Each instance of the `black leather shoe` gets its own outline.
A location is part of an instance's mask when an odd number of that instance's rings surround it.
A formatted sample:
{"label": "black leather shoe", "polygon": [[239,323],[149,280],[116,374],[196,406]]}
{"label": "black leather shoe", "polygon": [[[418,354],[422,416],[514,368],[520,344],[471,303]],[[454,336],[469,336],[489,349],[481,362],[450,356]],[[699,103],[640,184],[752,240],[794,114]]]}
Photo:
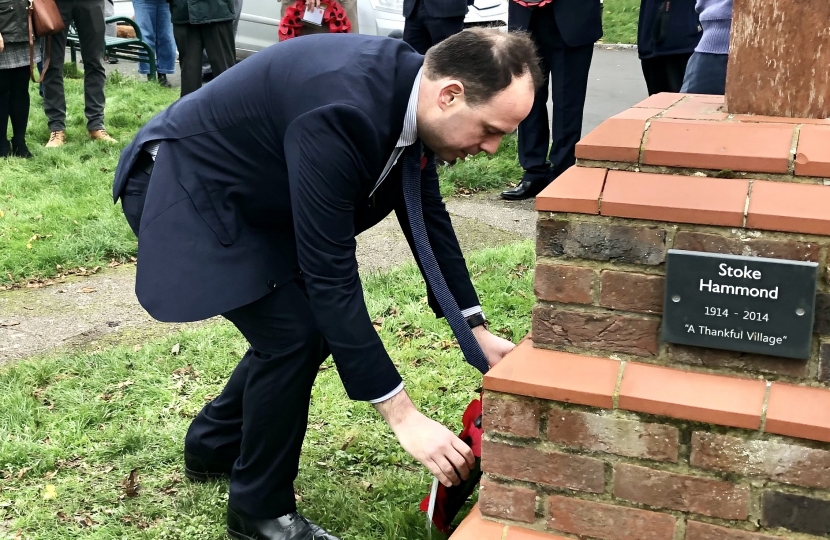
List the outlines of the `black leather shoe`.
{"label": "black leather shoe", "polygon": [[5,133],[2,139],[0,139],[0,158],[4,158],[8,157],[11,151],[11,146],[8,141],[5,137]]}
{"label": "black leather shoe", "polygon": [[296,511],[278,518],[255,518],[229,505],[227,513],[227,532],[229,537],[239,540],[340,540],[331,534],[309,521]]}
{"label": "black leather shoe", "polygon": [[10,156],[14,156],[27,159],[31,159],[33,157],[28,148],[24,140],[12,140],[11,147]]}
{"label": "black leather shoe", "polygon": [[501,192],[501,199],[516,201],[532,198],[539,194],[548,184],[548,182],[541,180],[524,180],[515,188]]}
{"label": "black leather shoe", "polygon": [[185,476],[192,481],[203,482],[225,478],[229,478],[231,474],[233,463],[206,460],[189,453],[185,450],[184,454],[185,470]]}
{"label": "black leather shoe", "polygon": [[[165,88],[172,88],[171,84],[168,80],[166,74],[159,74],[161,73],[157,74],[157,81],[159,85]],[[149,74],[148,76],[148,80],[151,80],[151,76]]]}

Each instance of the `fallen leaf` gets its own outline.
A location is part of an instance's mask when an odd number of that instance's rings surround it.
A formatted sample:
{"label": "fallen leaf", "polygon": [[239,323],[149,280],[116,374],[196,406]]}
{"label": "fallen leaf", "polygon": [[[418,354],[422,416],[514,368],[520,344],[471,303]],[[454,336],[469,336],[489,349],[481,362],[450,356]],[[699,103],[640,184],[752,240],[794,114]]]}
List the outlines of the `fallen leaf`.
{"label": "fallen leaf", "polygon": [[349,447],[355,438],[355,436],[350,436],[341,447],[341,450],[344,451]]}
{"label": "fallen leaf", "polygon": [[45,488],[42,498],[45,500],[50,500],[56,498],[57,495],[55,486],[51,484],[47,484]]}
{"label": "fallen leaf", "polygon": [[174,379],[178,379],[188,377],[193,378],[197,378],[198,374],[191,365],[188,364],[187,366],[177,369],[173,371],[172,375]]}
{"label": "fallen leaf", "polygon": [[9,321],[7,322],[0,322],[0,327],[9,327],[16,326],[22,324],[18,321]]}
{"label": "fallen leaf", "polygon": [[98,290],[97,289],[90,287],[84,287],[79,291],[82,293],[88,294],[89,293],[95,292]]}
{"label": "fallen leaf", "polygon": [[122,482],[122,486],[127,497],[134,497],[138,495],[138,490],[140,486],[138,482],[138,469],[134,468],[129,474],[126,479]]}
{"label": "fallen leaf", "polygon": [[134,382],[130,380],[126,380],[118,384],[117,387],[119,389],[125,388],[134,384]]}
{"label": "fallen leaf", "polygon": [[361,484],[367,492],[371,492],[373,490],[373,486],[370,482],[364,481],[362,481]]}
{"label": "fallen leaf", "polygon": [[21,480],[25,475],[27,473],[33,468],[31,467],[23,467],[19,472],[17,476],[17,480]]}
{"label": "fallen leaf", "polygon": [[3,218],[5,214],[4,213],[1,209],[0,211],[0,218]]}
{"label": "fallen leaf", "polygon": [[88,514],[85,514],[81,516],[75,516],[75,520],[83,527],[90,527],[95,523]]}
{"label": "fallen leaf", "polygon": [[373,321],[373,325],[374,329],[379,333],[385,320],[383,317],[378,317]]}
{"label": "fallen leaf", "polygon": [[115,467],[113,466],[109,466],[102,471],[105,474],[107,474],[113,471]]}
{"label": "fallen leaf", "polygon": [[302,502],[302,496],[296,493],[294,494],[295,500],[295,501],[300,502]]}
{"label": "fallen leaf", "polygon": [[133,347],[133,351],[136,352],[142,349],[141,345],[136,345]]}
{"label": "fallen leaf", "polygon": [[45,479],[50,480],[54,478],[57,475],[58,471],[56,470],[46,473],[44,476]]}
{"label": "fallen leaf", "polygon": [[26,247],[28,248],[26,249],[32,249],[32,245],[31,243],[27,243]]}
{"label": "fallen leaf", "polygon": [[181,344],[177,343],[172,347],[171,352],[174,355],[178,355],[180,352],[180,345]]}

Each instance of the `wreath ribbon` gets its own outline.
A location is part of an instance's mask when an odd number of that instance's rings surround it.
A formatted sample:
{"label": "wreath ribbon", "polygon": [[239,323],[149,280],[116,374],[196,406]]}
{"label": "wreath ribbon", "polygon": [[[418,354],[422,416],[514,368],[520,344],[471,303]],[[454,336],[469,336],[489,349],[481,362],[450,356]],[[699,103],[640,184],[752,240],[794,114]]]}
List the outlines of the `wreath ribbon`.
{"label": "wreath ribbon", "polygon": [[[302,19],[303,15],[306,10],[306,4],[305,0],[297,0],[294,4],[286,9],[285,15],[281,21],[279,26],[278,35],[279,41],[284,41],[301,35],[301,29],[303,25]],[[351,23],[345,11],[340,3],[335,0],[326,0],[327,6],[322,19],[324,25],[328,25],[329,31],[333,33],[348,33],[351,29]]]}

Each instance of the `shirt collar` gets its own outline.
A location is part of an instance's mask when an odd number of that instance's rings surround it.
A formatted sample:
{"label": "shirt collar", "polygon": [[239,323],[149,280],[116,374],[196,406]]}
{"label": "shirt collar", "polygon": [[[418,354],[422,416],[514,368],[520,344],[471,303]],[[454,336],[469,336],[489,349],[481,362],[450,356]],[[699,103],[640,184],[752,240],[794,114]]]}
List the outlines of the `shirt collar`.
{"label": "shirt collar", "polygon": [[398,141],[396,144],[396,148],[406,147],[414,144],[417,139],[417,113],[420,83],[423,71],[423,67],[421,67],[415,79],[408,103],[403,126],[402,132]]}

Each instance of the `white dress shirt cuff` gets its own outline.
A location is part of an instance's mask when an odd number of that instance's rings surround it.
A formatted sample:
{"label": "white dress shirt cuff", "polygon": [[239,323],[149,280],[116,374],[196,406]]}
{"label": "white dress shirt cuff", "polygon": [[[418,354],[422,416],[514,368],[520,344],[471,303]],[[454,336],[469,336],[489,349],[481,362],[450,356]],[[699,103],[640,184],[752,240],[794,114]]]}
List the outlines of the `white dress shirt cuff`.
{"label": "white dress shirt cuff", "polygon": [[478,313],[483,313],[483,311],[480,305],[478,305],[465,309],[461,310],[462,316],[467,317],[474,315]]}
{"label": "white dress shirt cuff", "polygon": [[402,381],[396,388],[384,396],[377,399],[370,400],[370,404],[375,404],[383,402],[395,396],[401,392],[404,388],[404,384]]}

